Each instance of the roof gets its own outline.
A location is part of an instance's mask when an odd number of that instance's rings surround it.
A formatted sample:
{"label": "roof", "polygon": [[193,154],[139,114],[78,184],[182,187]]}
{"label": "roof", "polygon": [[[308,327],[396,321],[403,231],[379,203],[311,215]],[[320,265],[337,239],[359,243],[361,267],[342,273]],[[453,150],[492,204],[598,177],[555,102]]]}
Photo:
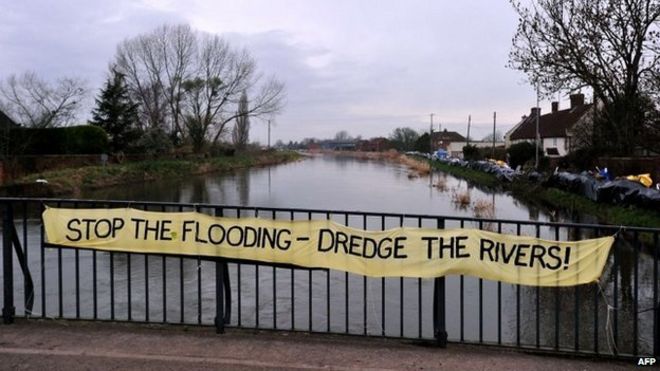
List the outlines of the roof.
{"label": "roof", "polygon": [[13,127],[17,127],[18,125],[8,116],[3,112],[0,109],[0,127],[4,127],[6,126]]}
{"label": "roof", "polygon": [[[584,104],[571,109],[567,109],[539,116],[539,133],[541,138],[554,137],[567,137],[566,131],[570,129],[589,111],[593,104]],[[518,126],[509,136],[509,140],[534,139],[536,135],[536,115],[531,115],[523,119],[523,120]]]}
{"label": "roof", "polygon": [[448,131],[445,129],[444,131],[438,132],[434,132],[432,135],[433,140],[436,141],[459,142],[463,142],[467,139],[458,133],[453,131]]}

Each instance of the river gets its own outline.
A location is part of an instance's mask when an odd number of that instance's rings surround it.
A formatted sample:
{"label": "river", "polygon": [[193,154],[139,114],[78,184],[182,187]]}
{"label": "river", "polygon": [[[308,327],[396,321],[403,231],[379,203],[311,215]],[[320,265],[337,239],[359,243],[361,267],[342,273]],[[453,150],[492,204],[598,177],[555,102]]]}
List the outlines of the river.
{"label": "river", "polygon": [[[121,186],[82,193],[80,198],[126,200],[128,204],[143,201],[163,201],[282,208],[299,208],[434,215],[483,216],[501,219],[567,222],[574,221],[593,221],[592,216],[566,215],[524,202],[506,193],[482,189],[449,175],[440,173],[416,178],[405,165],[326,155],[315,155],[296,162],[270,167],[237,170],[229,174],[217,174]],[[643,253],[637,265],[639,296],[632,294],[634,257],[629,242],[619,240],[621,274],[611,275],[612,256],[603,279],[604,292],[600,292],[597,285],[587,285],[579,288],[541,289],[483,281],[470,277],[447,277],[447,328],[450,340],[478,341],[531,344],[552,347],[557,339],[561,348],[595,348],[611,352],[612,318],[616,315],[621,323],[617,329],[619,351],[631,352],[631,338],[637,337],[640,352],[652,349],[652,311],[640,312],[652,305],[653,258]],[[233,293],[232,324],[250,327],[293,328],[378,335],[432,338],[432,280],[368,279],[339,272],[291,270],[283,268],[259,267],[231,264],[230,271]],[[111,271],[109,253],[97,253],[98,282],[109,281],[111,272],[116,276],[112,286],[98,285],[98,317],[128,319],[128,275],[131,279],[131,317],[146,320],[145,286],[149,287],[150,321],[163,319],[159,309],[165,295],[167,321],[212,323],[215,309],[213,263],[190,260],[150,258],[145,265],[144,256],[115,254]],[[80,255],[81,295],[81,317],[93,316],[92,283],[92,252],[82,251]],[[65,268],[63,274],[63,317],[77,315],[73,270]],[[73,267],[74,252],[46,249],[46,262],[55,262],[61,258],[65,267]],[[56,289],[46,299],[48,315],[58,316],[58,297]],[[46,264],[45,285],[57,286],[57,266]],[[611,283],[616,279],[619,286],[619,309],[612,310],[614,296]],[[38,241],[38,220],[30,221],[29,241]],[[30,251],[30,262],[35,277],[39,263],[37,251]],[[115,314],[109,308],[109,290],[114,291]],[[539,234],[552,239],[555,231],[544,227]],[[515,234],[515,225],[504,224],[501,231]],[[636,307],[639,327],[631,327]],[[398,220],[387,220],[386,227],[398,226]],[[380,228],[380,223],[369,221],[368,228]],[[167,284],[162,286],[163,268],[167,273]],[[37,297],[35,314],[39,315],[40,301]],[[461,204],[454,201],[467,197],[469,201]],[[561,231],[560,237],[566,239],[568,231]],[[199,295],[203,299],[198,307],[196,299]],[[40,292],[40,283],[36,282],[36,293]],[[403,224],[415,225],[413,219]],[[297,293],[291,300],[291,290]]]}

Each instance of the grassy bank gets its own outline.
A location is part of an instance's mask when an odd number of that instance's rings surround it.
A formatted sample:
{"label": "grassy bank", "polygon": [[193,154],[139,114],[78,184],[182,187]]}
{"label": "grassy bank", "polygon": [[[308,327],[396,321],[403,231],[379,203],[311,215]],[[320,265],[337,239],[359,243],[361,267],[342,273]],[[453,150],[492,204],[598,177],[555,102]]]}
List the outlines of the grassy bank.
{"label": "grassy bank", "polygon": [[404,165],[411,171],[410,176],[418,176],[427,175],[430,173],[431,167],[428,161],[413,156],[409,156],[400,153],[395,150],[388,150],[390,151],[376,152],[346,151],[324,151],[323,153],[341,157],[348,157],[366,160],[385,161]]}
{"label": "grassy bank", "polygon": [[554,188],[547,188],[535,183],[517,179],[514,183],[502,183],[493,175],[479,171],[438,162],[432,162],[433,168],[463,178],[480,185],[493,188],[498,187],[502,189],[511,191],[515,196],[532,202],[539,203],[552,208],[592,215],[597,217],[600,222],[611,224],[657,228],[660,224],[660,213],[631,206],[627,207],[598,203],[578,195]]}
{"label": "grassy bank", "polygon": [[234,156],[193,159],[169,160],[153,160],[103,166],[91,166],[42,172],[37,174],[33,174],[17,180],[13,186],[28,185],[33,185],[37,179],[45,179],[48,183],[44,190],[45,194],[51,196],[55,195],[76,194],[82,189],[95,189],[125,184],[152,181],[162,179],[172,179],[215,172],[223,172],[241,168],[265,166],[293,161],[301,158],[297,153],[289,151],[268,151],[266,152],[238,154]]}

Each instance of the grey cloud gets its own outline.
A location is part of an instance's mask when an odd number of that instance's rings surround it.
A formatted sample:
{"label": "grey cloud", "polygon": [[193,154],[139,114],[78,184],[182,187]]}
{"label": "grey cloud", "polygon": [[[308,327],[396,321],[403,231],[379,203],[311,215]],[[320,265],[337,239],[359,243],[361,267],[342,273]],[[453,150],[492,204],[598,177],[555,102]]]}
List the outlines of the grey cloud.
{"label": "grey cloud", "polygon": [[[221,28],[227,15],[194,13],[199,8],[175,2],[171,8],[124,0],[111,3],[76,0],[65,2],[2,0],[3,20],[0,24],[0,71],[4,74],[33,70],[46,77],[76,75],[87,79],[95,93],[102,83],[116,46],[122,39],[148,31],[163,23],[181,23],[203,18],[206,24],[217,22],[218,28],[231,42],[248,48],[258,61],[259,67],[266,75],[274,74],[287,85],[287,104],[274,131],[274,139],[299,139],[310,136],[326,137],[344,129],[355,135],[371,136],[386,135],[399,125],[425,130],[428,126],[428,113],[435,112],[437,122],[450,129],[464,132],[467,115],[472,113],[475,137],[486,135],[492,128],[492,111],[498,111],[500,126],[513,125],[534,101],[533,91],[522,83],[522,75],[505,67],[510,41],[516,26],[515,16],[506,2],[468,0],[457,2],[416,1],[411,2],[379,1],[377,6],[368,2],[340,1],[321,4],[308,12],[298,8],[313,7],[306,2],[295,3],[296,11],[266,1],[267,12],[260,12],[257,28],[268,32],[250,31],[249,16],[241,12],[238,16],[246,21],[233,24],[238,30]],[[265,142],[265,127],[256,125],[252,138]],[[230,8],[239,12],[251,8],[233,3]],[[223,4],[213,4],[212,9],[222,9]],[[293,16],[300,18],[300,28],[294,22]],[[311,30],[316,33],[301,35],[302,30]],[[268,27],[271,20],[276,21],[277,27]]]}

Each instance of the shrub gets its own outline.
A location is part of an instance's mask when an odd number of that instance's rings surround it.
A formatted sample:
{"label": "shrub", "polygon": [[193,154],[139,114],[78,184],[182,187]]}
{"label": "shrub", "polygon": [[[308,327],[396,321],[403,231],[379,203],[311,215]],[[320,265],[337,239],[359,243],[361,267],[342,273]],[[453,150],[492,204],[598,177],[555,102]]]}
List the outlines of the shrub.
{"label": "shrub", "polygon": [[467,145],[463,147],[463,156],[464,160],[469,161],[473,161],[482,160],[481,154],[479,150],[480,149],[473,145]]}
{"label": "shrub", "polygon": [[12,155],[34,155],[57,154],[97,154],[106,152],[108,148],[108,137],[104,130],[98,127],[90,125],[77,126],[57,128],[26,128],[12,129],[10,132],[10,143],[13,144],[9,150]]}
{"label": "shrub", "polygon": [[159,154],[168,153],[172,150],[173,146],[172,141],[165,131],[159,128],[150,128],[145,131],[142,136],[137,142],[137,147],[144,153],[151,156],[154,156]]}
{"label": "shrub", "polygon": [[[525,165],[529,160],[535,161],[535,144],[530,142],[522,142],[520,143],[514,144],[507,149],[507,154],[509,158],[509,165],[514,169],[520,165],[521,166]],[[543,154],[542,149],[539,147],[539,157],[541,161]]]}
{"label": "shrub", "polygon": [[103,153],[107,151],[109,142],[107,134],[102,128],[91,125],[84,125],[82,126],[76,126],[65,128],[65,135],[67,142],[66,146],[69,151],[66,153],[85,154]]}
{"label": "shrub", "polygon": [[593,169],[595,165],[597,157],[597,153],[593,150],[588,148],[580,148],[568,154],[560,159],[559,164],[560,167],[580,171],[589,169]]}
{"label": "shrub", "polygon": [[502,147],[495,147],[494,155],[493,152],[492,147],[484,147],[480,148],[476,146],[472,145],[468,145],[463,147],[463,156],[465,160],[470,161],[474,161],[483,160],[487,158],[493,158],[499,160],[505,160],[506,156],[506,150]]}

